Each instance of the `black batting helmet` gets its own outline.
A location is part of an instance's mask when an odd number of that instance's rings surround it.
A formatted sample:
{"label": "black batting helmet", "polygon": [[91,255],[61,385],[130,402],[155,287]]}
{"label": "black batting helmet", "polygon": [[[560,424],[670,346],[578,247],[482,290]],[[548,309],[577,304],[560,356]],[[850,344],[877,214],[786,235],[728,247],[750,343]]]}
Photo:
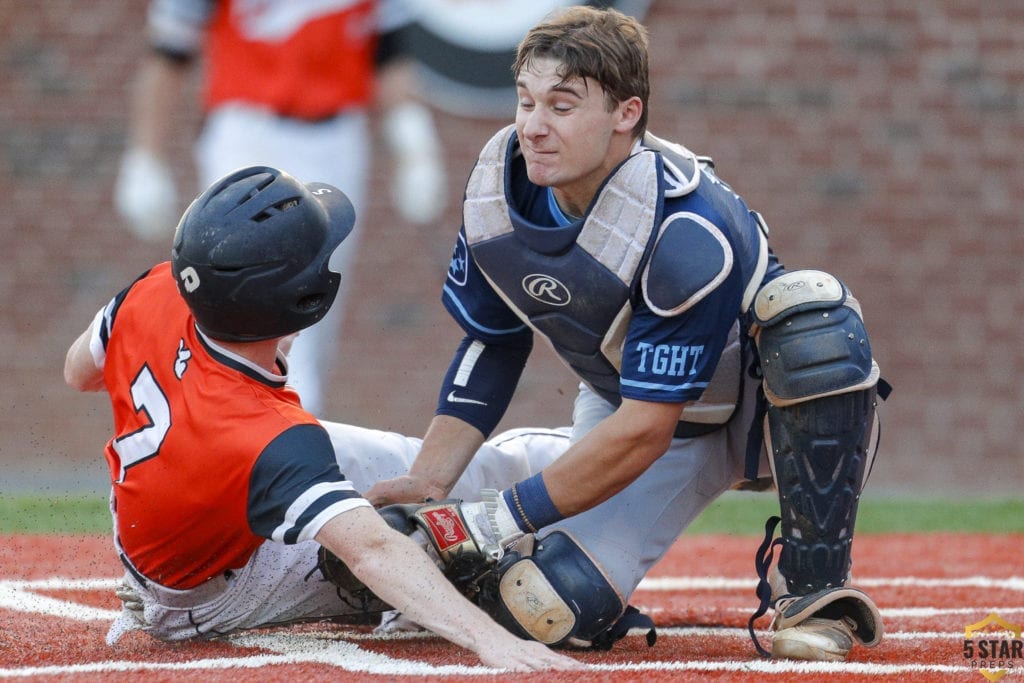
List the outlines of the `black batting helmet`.
{"label": "black batting helmet", "polygon": [[195,317],[198,327],[212,338],[229,341],[255,341],[288,335],[310,326],[324,317],[336,298],[342,276],[332,266],[331,257],[353,227],[356,215],[349,199],[338,188],[322,183],[303,183],[277,168],[256,166],[239,169],[216,182],[194,200],[182,216],[175,233],[172,250],[172,269],[180,292]]}

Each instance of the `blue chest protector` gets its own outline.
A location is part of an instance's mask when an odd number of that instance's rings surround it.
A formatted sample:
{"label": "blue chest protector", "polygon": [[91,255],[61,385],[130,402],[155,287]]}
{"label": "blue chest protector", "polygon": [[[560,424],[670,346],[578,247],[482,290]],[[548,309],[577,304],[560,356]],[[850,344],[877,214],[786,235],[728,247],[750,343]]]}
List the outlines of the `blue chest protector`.
{"label": "blue chest protector", "polygon": [[[559,229],[530,221],[539,188],[528,183],[512,126],[498,133],[484,149],[467,185],[464,219],[466,243],[475,265],[514,315],[546,339],[572,370],[602,397],[616,405],[622,400],[623,360],[636,350],[623,347],[640,325],[670,325],[720,287],[731,287],[730,307],[712,326],[719,330],[721,348],[714,350],[720,356],[727,345],[736,357],[723,364],[717,355],[707,369],[710,381],[700,382],[699,403],[706,400],[719,408],[702,413],[698,405],[683,420],[711,427],[726,423],[739,394],[738,318],[748,309],[770,266],[765,230],[756,215],[695,156],[651,136],[606,180],[583,219]],[[640,365],[654,365],[655,346]],[[650,400],[683,400],[667,393]],[[633,384],[655,386],[646,376]]]}

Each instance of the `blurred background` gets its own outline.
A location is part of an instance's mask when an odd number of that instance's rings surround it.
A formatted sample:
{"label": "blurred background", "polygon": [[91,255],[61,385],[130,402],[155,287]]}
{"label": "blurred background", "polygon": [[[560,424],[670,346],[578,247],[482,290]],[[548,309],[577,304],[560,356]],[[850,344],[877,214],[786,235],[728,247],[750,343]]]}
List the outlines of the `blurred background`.
{"label": "blurred background", "polygon": [[[768,220],[775,250],[787,266],[827,269],[846,282],[862,302],[876,357],[895,391],[882,408],[882,446],[868,490],[871,495],[1007,496],[1024,492],[1024,231],[1024,4],[986,0],[937,0],[920,2],[657,0],[619,4],[642,17],[650,29],[652,66],[651,132],[715,158],[718,173]],[[112,206],[112,187],[126,142],[127,105],[136,65],[147,50],[144,0],[0,0],[0,349],[0,493],[104,492],[106,476],[101,450],[112,424],[104,395],[77,395],[62,382],[65,349],[109,298],[149,266],[170,256],[171,225],[165,243],[142,241],[126,228]],[[459,198],[477,151],[498,127],[512,121],[514,100],[504,85],[511,45],[500,33],[457,21],[480,3],[423,1],[434,8],[420,25],[421,77],[427,82],[450,176],[448,212],[433,226],[404,223],[388,205],[385,164],[376,164],[358,259],[342,285],[349,289],[344,337],[338,347],[326,418],[419,435],[432,416],[438,383],[460,336],[440,304],[440,289],[459,222]],[[576,384],[545,346],[538,345],[503,426],[568,424]],[[185,202],[198,191],[191,152],[201,118],[195,95],[181,103],[171,138],[173,171]],[[509,18],[567,3],[521,0],[489,3],[494,23],[514,26]]]}

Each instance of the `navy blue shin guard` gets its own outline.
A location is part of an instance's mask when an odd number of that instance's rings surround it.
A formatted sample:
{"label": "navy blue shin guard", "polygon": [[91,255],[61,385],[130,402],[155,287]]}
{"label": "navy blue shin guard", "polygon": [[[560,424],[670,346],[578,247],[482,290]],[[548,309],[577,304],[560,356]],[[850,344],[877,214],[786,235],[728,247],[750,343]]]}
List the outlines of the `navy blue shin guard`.
{"label": "navy blue shin guard", "polygon": [[770,407],[768,413],[771,454],[779,494],[783,545],[778,565],[791,593],[800,595],[845,585],[851,564],[851,548],[858,504],[871,458],[876,388],[818,398],[786,407]]}

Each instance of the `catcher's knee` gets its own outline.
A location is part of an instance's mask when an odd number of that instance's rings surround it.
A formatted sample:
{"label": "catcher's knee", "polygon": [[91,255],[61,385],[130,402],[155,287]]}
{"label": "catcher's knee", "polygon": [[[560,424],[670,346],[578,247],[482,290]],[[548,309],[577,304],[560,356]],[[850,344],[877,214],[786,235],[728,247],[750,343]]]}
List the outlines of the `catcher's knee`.
{"label": "catcher's knee", "polygon": [[597,565],[566,532],[556,531],[535,542],[534,548],[509,552],[498,564],[487,585],[483,586],[478,601],[480,606],[507,629],[516,634],[550,645],[566,644],[587,647],[612,626],[624,611],[623,600]]}
{"label": "catcher's knee", "polygon": [[754,309],[758,328],[755,337],[761,362],[764,391],[769,404],[769,458],[777,484],[785,453],[794,451],[812,459],[840,455],[849,451],[860,452],[861,463],[857,492],[862,488],[877,449],[878,429],[875,408],[879,369],[873,358],[859,305],[839,280],[822,271],[802,270],[788,273],[769,283],[756,295]]}
{"label": "catcher's knee", "polygon": [[754,316],[759,327],[756,336],[766,394],[772,406],[787,406],[827,396],[870,389],[878,383],[879,369],[873,359],[859,304],[838,279],[822,271],[802,270],[788,273],[770,282],[757,293],[754,305]]}

